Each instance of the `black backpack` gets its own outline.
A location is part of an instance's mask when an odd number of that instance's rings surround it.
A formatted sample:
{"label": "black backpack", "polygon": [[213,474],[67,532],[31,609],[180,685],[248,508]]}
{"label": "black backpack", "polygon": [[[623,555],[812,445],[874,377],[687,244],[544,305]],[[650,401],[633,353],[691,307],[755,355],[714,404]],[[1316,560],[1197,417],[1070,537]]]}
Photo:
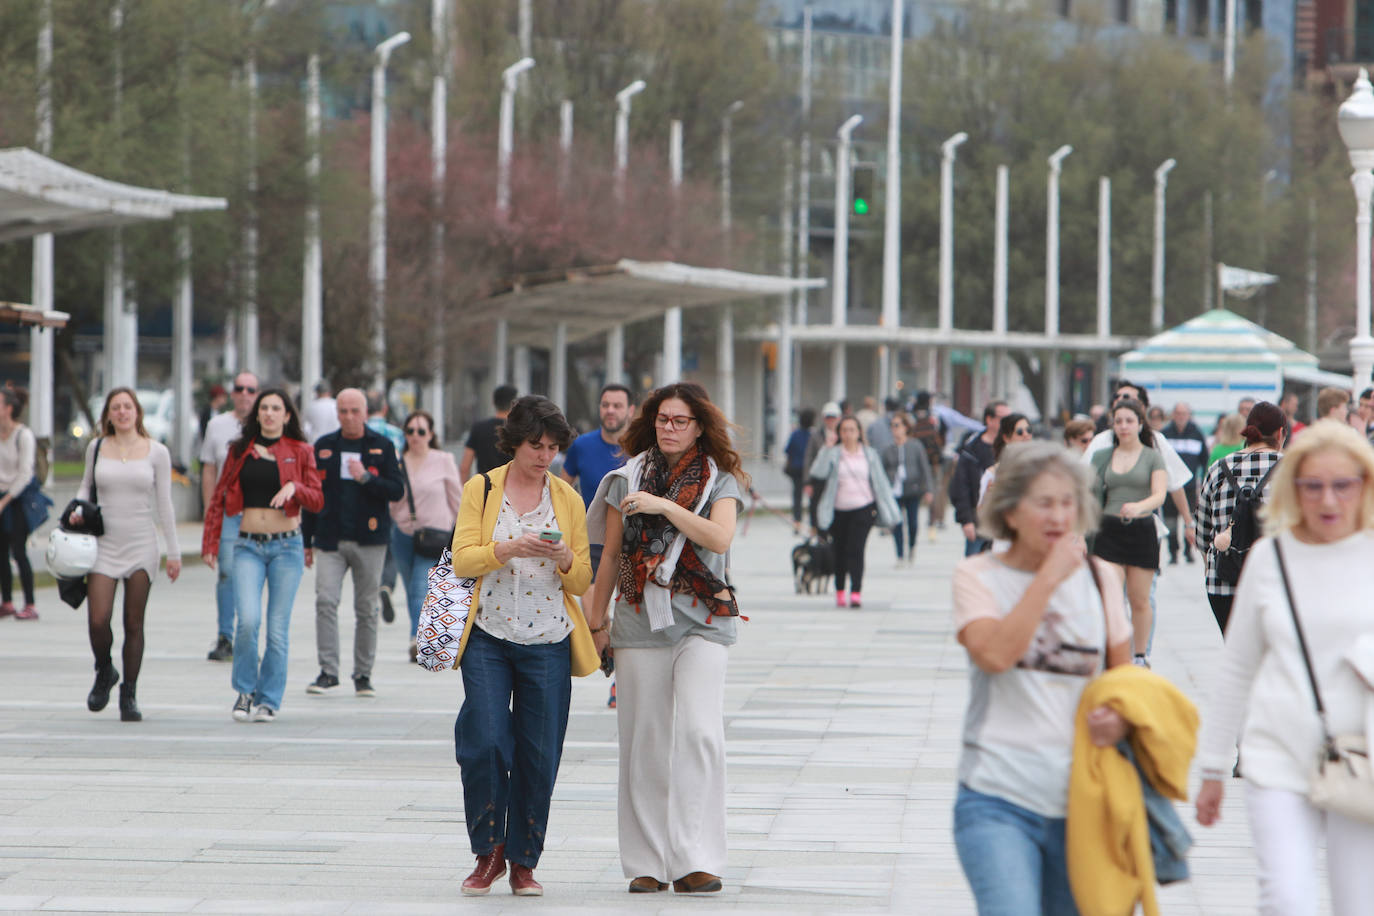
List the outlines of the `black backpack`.
{"label": "black backpack", "polygon": [[1248,552],[1261,533],[1259,511],[1263,503],[1264,488],[1278,464],[1274,463],[1255,486],[1242,486],[1225,459],[1220,460],[1221,472],[1228,482],[1237,491],[1231,524],[1231,544],[1227,550],[1218,552],[1216,563],[1216,574],[1219,580],[1233,586],[1238,582]]}

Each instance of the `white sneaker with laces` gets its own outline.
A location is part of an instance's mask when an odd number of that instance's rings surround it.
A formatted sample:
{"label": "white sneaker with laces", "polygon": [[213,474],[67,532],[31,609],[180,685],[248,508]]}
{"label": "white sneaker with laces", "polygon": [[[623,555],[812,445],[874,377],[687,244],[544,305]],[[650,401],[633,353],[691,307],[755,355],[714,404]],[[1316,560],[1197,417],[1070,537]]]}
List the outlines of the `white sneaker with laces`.
{"label": "white sneaker with laces", "polygon": [[251,711],[251,697],[247,694],[239,693],[232,709],[232,716],[235,721],[241,722],[245,722],[249,720]]}
{"label": "white sneaker with laces", "polygon": [[270,708],[260,704],[256,709],[253,716],[253,721],[259,723],[270,723],[275,721],[275,711]]}

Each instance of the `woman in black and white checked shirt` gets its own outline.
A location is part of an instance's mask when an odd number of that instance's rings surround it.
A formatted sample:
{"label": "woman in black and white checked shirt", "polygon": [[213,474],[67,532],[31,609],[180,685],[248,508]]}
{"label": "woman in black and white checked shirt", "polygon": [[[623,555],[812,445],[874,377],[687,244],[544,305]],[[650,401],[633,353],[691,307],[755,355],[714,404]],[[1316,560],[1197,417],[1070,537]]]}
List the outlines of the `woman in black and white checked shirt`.
{"label": "woman in black and white checked shirt", "polygon": [[1237,488],[1228,481],[1221,467],[1225,464],[1241,487],[1257,486],[1278,460],[1289,433],[1288,419],[1276,405],[1263,401],[1253,405],[1242,433],[1246,444],[1241,450],[1212,463],[1202,486],[1197,515],[1199,545],[1205,545],[1205,586],[1214,616],[1224,635],[1237,586],[1218,575],[1218,556],[1229,543],[1229,532],[1236,504]]}

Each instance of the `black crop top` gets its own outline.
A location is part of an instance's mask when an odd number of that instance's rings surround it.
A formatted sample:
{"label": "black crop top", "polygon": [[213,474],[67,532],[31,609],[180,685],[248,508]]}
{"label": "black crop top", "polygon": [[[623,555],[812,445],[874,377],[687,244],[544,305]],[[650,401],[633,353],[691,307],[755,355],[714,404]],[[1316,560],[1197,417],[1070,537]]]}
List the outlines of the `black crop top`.
{"label": "black crop top", "polygon": [[[254,448],[240,470],[239,481],[243,496],[243,508],[270,508],[270,501],[281,488],[279,471],[276,462],[258,457]],[[277,441],[258,438],[257,443],[269,447]]]}

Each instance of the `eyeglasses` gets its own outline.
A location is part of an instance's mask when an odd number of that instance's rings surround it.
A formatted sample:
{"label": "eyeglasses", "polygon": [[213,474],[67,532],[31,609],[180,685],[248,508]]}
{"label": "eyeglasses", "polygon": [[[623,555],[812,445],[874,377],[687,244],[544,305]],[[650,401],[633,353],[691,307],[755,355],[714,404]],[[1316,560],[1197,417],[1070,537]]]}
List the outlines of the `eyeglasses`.
{"label": "eyeglasses", "polygon": [[429,431],[425,428],[421,426],[415,427],[407,427],[404,431],[406,435],[426,435]]}
{"label": "eyeglasses", "polygon": [[668,428],[670,425],[674,430],[683,431],[687,429],[690,423],[697,418],[685,415],[671,416],[660,414],[655,419],[655,426],[658,428]]}
{"label": "eyeglasses", "polygon": [[1078,442],[1084,444],[1091,444],[1094,437],[1092,434],[1085,434],[1077,439]]}
{"label": "eyeglasses", "polygon": [[235,385],[233,388],[233,393],[245,393],[254,394],[257,392],[257,388],[248,386]]}
{"label": "eyeglasses", "polygon": [[1295,478],[1295,484],[1301,497],[1305,499],[1314,500],[1321,499],[1328,488],[1338,500],[1345,501],[1353,498],[1363,490],[1364,477],[1341,477],[1327,481],[1317,478]]}

